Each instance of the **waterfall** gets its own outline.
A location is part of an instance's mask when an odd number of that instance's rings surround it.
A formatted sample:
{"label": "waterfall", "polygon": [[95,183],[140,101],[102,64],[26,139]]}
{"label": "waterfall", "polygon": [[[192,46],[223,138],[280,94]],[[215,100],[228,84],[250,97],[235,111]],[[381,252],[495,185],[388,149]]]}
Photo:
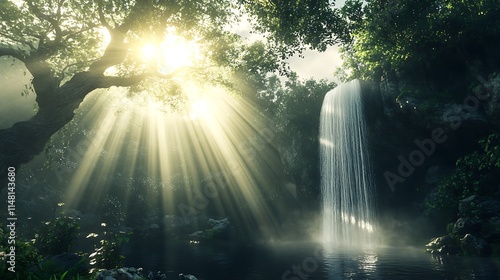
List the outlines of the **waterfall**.
{"label": "waterfall", "polygon": [[373,207],[373,198],[372,175],[367,147],[366,130],[361,100],[361,88],[359,80],[354,80],[338,86],[326,94],[321,110],[320,127],[321,178],[323,213],[323,242],[335,247],[340,246],[352,247],[370,245],[374,228],[372,223]]}

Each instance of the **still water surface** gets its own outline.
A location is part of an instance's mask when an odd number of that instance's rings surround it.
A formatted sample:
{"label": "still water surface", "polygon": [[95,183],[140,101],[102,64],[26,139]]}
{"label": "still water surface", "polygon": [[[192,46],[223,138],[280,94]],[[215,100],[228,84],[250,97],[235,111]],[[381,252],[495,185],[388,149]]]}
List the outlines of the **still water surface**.
{"label": "still water surface", "polygon": [[488,258],[474,258],[451,256],[435,256],[422,252],[421,249],[381,247],[376,249],[351,251],[339,250],[327,252],[315,243],[294,242],[268,245],[201,244],[165,244],[149,241],[140,241],[124,249],[127,259],[126,266],[143,267],[145,271],[162,271],[167,275],[167,279],[178,279],[177,275],[181,272],[194,275],[201,280],[279,280],[283,279],[294,280],[308,279],[313,280],[359,279],[403,279],[408,280],[419,279],[448,279],[452,280],[471,279],[482,279],[491,280],[500,279],[500,261]]}

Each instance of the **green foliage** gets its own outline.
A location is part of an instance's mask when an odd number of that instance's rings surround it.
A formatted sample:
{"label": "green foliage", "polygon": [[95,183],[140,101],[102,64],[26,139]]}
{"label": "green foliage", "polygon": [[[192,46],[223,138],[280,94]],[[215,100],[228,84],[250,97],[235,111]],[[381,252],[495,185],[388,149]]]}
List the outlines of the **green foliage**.
{"label": "green foliage", "polygon": [[[226,27],[236,22],[244,13],[249,15],[256,31],[265,35],[274,54],[286,58],[301,50],[306,45],[322,50],[335,42],[337,37],[342,37],[345,32],[337,10],[331,2],[326,0],[318,1],[304,0],[292,2],[288,1],[206,0],[199,1],[143,0],[128,1],[118,0],[105,0],[101,1],[81,0],[61,1],[40,0],[36,1],[19,1],[19,5],[9,1],[0,1],[0,14],[2,30],[0,34],[0,46],[14,49],[16,51],[0,52],[0,56],[14,53],[17,58],[23,60],[29,57],[33,59],[47,62],[54,73],[62,80],[86,69],[102,56],[107,43],[103,33],[107,29],[114,34],[110,37],[127,36],[121,47],[129,47],[131,53],[117,69],[124,74],[142,72],[143,65],[133,53],[136,46],[129,43],[142,41],[161,42],[168,29],[174,29],[186,38],[202,38],[203,43],[211,47],[207,54],[215,53],[221,55],[217,48],[224,49],[230,53],[234,53],[232,44],[224,44],[235,39],[234,34],[228,34]],[[123,30],[127,34],[118,34]]]}
{"label": "green foliage", "polygon": [[16,274],[17,279],[30,280],[78,280],[95,279],[94,275],[81,275],[76,272],[76,267],[68,270],[63,271],[55,264],[51,262],[45,261],[41,261],[38,265],[32,268],[32,271],[23,271]]}
{"label": "green foliage", "polygon": [[335,83],[330,83],[324,80],[318,81],[312,80],[300,81],[293,72],[283,86],[273,77],[266,79],[266,89],[260,92],[259,99],[264,110],[273,121],[277,131],[277,137],[276,141],[285,172],[299,188],[300,193],[312,198],[318,191],[315,187],[319,186],[319,146],[318,141],[320,112],[324,96],[330,90],[335,87]]}
{"label": "green foliage", "polygon": [[[50,261],[42,260],[44,256],[40,254],[36,247],[32,242],[27,242],[20,239],[16,240],[15,249],[16,254],[15,258],[16,264],[14,273],[7,270],[8,266],[4,257],[1,258],[0,267],[0,279],[33,280],[50,280],[91,279],[91,276],[81,276],[76,271],[76,267],[62,272],[60,268]],[[3,230],[3,225],[0,225],[0,250],[4,252],[13,244],[7,244],[7,236]],[[47,243],[52,245],[57,243],[58,240],[50,240],[44,239]],[[54,235],[51,235],[50,238],[58,238]]]}
{"label": "green foliage", "polygon": [[125,218],[125,213],[122,205],[119,198],[111,195],[107,195],[105,199],[100,212],[102,213],[102,221],[109,225],[113,227],[118,227],[124,222]]}
{"label": "green foliage", "polygon": [[256,30],[264,34],[272,43],[273,48],[285,58],[290,56],[302,50],[306,44],[315,49],[325,51],[326,47],[340,41],[346,36],[346,32],[344,23],[341,19],[338,10],[334,6],[335,1],[315,0],[308,0],[288,1],[284,0],[264,1],[251,1],[239,0],[245,4],[245,9],[249,12],[253,24]]}
{"label": "green foliage", "polygon": [[46,256],[50,255],[54,255],[66,252],[70,252],[71,247],[73,246],[77,238],[79,226],[79,218],[67,216],[62,213],[60,216],[51,221],[44,223],[35,236],[34,246],[41,254]]}
{"label": "green foliage", "polygon": [[345,64],[343,72],[350,73],[350,77],[378,80],[383,73],[394,71],[407,82],[406,88],[410,94],[417,88],[421,88],[429,96],[439,92],[449,91],[457,96],[457,92],[464,94],[468,77],[474,79],[477,73],[470,73],[475,66],[475,71],[490,72],[497,68],[500,57],[497,51],[497,43],[500,38],[500,6],[496,0],[488,0],[476,1],[472,0],[456,1],[450,0],[394,1],[368,0],[363,8],[360,0],[347,1],[342,13],[349,26],[350,40],[343,43],[342,51]]}
{"label": "green foliage", "polygon": [[[42,258],[32,244],[32,243],[19,240],[16,240],[15,249],[15,259],[16,263],[15,267],[16,273],[14,274],[7,270],[9,266],[6,262],[8,257],[4,256],[0,257],[0,279],[16,279],[11,276],[15,275],[23,279],[25,279],[21,276],[26,274],[34,268],[40,262]],[[7,235],[0,231],[0,251],[8,253],[7,247],[9,249],[12,244],[7,244]]]}
{"label": "green foliage", "polygon": [[[455,169],[449,177],[442,181],[433,194],[431,194],[426,202],[426,210],[428,214],[436,215],[437,214],[454,219],[458,214],[459,201],[472,195],[492,196],[498,189],[498,184],[500,177],[500,136],[497,134],[492,134],[479,142],[483,150],[474,152],[457,160]],[[479,210],[472,205],[470,209],[467,210],[469,215]]]}
{"label": "green foliage", "polygon": [[[121,249],[123,245],[129,241],[129,237],[128,237],[131,233],[120,231],[117,232],[113,231],[104,231],[102,238],[99,242],[100,246],[96,246],[95,250],[89,257],[91,266],[93,267],[93,271],[104,268],[105,269],[112,269],[121,267],[123,263],[125,257],[121,253]],[[86,238],[95,238],[99,236],[96,234],[91,234]]]}
{"label": "green foliage", "polygon": [[[96,57],[99,53],[96,46],[103,42],[96,27],[100,25],[95,13],[96,5],[94,1],[83,0],[77,1],[57,1],[40,0],[36,1],[24,1],[18,6],[9,1],[2,1],[0,5],[0,13],[1,23],[3,27],[0,33],[0,45],[15,45],[26,54],[38,48],[40,58],[47,58],[51,66],[61,72],[66,65],[74,64],[71,70],[80,69],[88,64],[91,59]],[[52,15],[52,18],[44,15]]]}

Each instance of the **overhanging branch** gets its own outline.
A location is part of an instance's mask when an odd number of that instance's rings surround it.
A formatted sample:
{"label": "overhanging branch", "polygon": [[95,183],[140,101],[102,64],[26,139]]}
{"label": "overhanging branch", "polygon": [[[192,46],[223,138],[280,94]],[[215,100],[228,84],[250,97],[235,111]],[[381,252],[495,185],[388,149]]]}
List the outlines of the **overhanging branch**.
{"label": "overhanging branch", "polygon": [[22,52],[18,50],[12,48],[0,46],[0,57],[5,56],[11,56],[22,61],[24,61],[25,58]]}
{"label": "overhanging branch", "polygon": [[145,74],[137,74],[139,75],[135,75],[127,77],[107,76],[102,76],[97,84],[98,89],[99,88],[108,88],[113,86],[120,87],[128,87],[136,84],[144,80],[151,75]]}
{"label": "overhanging branch", "polygon": [[102,0],[99,0],[98,3],[98,9],[99,19],[102,25],[110,31],[112,28],[107,21],[105,17],[103,9],[104,9],[103,6]]}
{"label": "overhanging branch", "polygon": [[167,80],[175,76],[178,71],[174,71],[174,72],[167,74],[160,73],[156,72],[148,72],[130,76],[126,77],[110,76],[102,76],[97,84],[97,88],[108,88],[112,86],[123,87],[128,87],[136,84],[145,80],[145,79],[154,77]]}
{"label": "overhanging branch", "polygon": [[32,50],[36,49],[35,48],[34,45],[30,42],[24,39],[18,38],[9,34],[5,32],[0,31],[0,35],[14,42],[20,43],[27,46]]}

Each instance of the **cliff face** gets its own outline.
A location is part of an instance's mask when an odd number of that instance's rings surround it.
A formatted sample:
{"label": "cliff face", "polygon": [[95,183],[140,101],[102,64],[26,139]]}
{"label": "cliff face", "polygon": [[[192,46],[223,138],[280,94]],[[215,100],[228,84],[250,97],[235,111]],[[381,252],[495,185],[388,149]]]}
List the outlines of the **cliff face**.
{"label": "cliff face", "polygon": [[[431,95],[413,94],[409,92],[406,82],[396,73],[389,73],[382,76],[380,83],[364,83],[364,107],[370,134],[371,154],[377,186],[377,199],[383,234],[389,241],[402,240],[396,237],[402,235],[409,237],[410,242],[422,244],[427,238],[446,232],[446,225],[456,220],[450,220],[450,216],[437,213],[429,213],[426,204],[443,180],[456,170],[456,160],[480,149],[479,140],[493,133],[500,132],[500,76],[494,73],[485,77],[479,75],[476,81],[469,84],[464,92],[454,93],[451,98],[435,98],[437,94]],[[432,87],[423,83],[421,88]]]}

